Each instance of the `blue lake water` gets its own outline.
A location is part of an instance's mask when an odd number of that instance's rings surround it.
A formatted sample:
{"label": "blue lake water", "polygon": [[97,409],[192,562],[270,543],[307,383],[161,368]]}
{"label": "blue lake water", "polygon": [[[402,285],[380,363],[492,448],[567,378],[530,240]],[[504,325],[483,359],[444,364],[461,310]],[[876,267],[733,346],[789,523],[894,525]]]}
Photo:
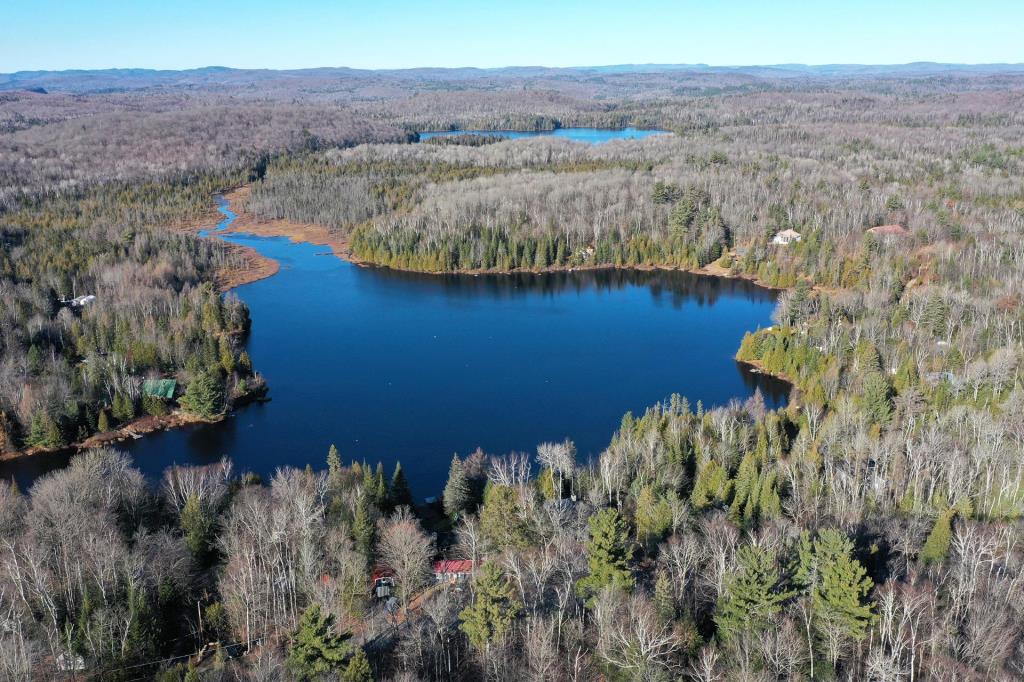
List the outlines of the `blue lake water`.
{"label": "blue lake water", "polygon": [[465,134],[480,135],[498,135],[511,139],[517,139],[535,137],[549,137],[564,138],[574,141],[596,144],[616,139],[638,139],[659,134],[672,134],[667,131],[630,128],[618,129],[578,128],[562,128],[551,131],[521,131],[487,130],[428,131],[418,133],[421,141],[436,137],[452,136]]}
{"label": "blue lake water", "polygon": [[[747,282],[680,273],[609,270],[547,274],[434,276],[355,266],[331,255],[325,247],[246,235],[229,235],[226,239],[252,247],[282,264],[278,275],[237,288],[236,292],[249,306],[254,325],[247,346],[254,365],[269,383],[271,402],[246,406],[221,423],[161,432],[120,444],[147,475],[156,478],[171,463],[208,463],[228,454],[240,469],[267,475],[281,465],[322,467],[330,444],[336,444],[345,458],[384,462],[389,472],[400,459],[417,497],[440,493],[453,451],[465,456],[479,446],[488,452],[533,451],[539,442],[573,438],[583,459],[601,453],[626,411],[639,412],[676,392],[709,406],[749,397],[760,386],[769,407],[785,403],[786,384],[751,372],[732,359],[744,332],[769,325],[776,294]],[[45,455],[2,464],[0,476],[24,483],[66,462],[67,456]],[[222,202],[224,226],[233,215]]]}

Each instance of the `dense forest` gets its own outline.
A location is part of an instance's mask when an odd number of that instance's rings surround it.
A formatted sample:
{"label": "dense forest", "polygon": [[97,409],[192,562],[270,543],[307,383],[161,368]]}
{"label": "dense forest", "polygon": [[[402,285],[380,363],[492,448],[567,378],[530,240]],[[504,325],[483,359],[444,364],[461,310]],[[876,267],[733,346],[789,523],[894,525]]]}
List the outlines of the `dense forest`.
{"label": "dense forest", "polygon": [[147,414],[161,417],[174,407],[172,396],[144,392],[145,379],[176,378],[196,392],[206,385],[204,400],[192,404],[192,412],[206,419],[220,414],[232,401],[259,390],[262,380],[253,371],[243,345],[250,323],[247,309],[234,295],[223,297],[211,286],[217,269],[231,264],[232,257],[220,245],[172,230],[151,227],[179,217],[204,213],[216,180],[197,182],[103,186],[73,197],[56,198],[6,213],[0,219],[0,235],[6,247],[0,258],[0,354],[0,451],[28,447],[56,448],[86,439]]}
{"label": "dense forest", "polygon": [[[261,101],[220,102],[218,94],[132,86],[120,94],[54,94],[81,100],[78,122],[67,99],[33,119],[27,93],[0,103],[13,123],[1,135],[0,406],[9,443],[64,444],[149,410],[179,409],[141,392],[143,379],[176,377],[185,388],[181,408],[209,416],[261,383],[243,351],[249,316],[240,301],[215,289],[216,272],[234,257],[222,245],[173,228],[206,216],[214,191],[248,183],[247,212],[322,225],[345,237],[359,260],[425,272],[659,265],[747,277],[782,288],[772,327],[744,337],[736,358],[794,384],[787,408],[769,411],[759,398],[710,410],[678,396],[624,419],[598,458],[579,462],[572,442],[539,444],[535,453],[482,453],[452,460],[445,490],[411,490],[401,470],[347,461],[344,452],[308,453],[308,469],[281,469],[268,481],[245,472],[245,452],[208,467],[175,467],[148,483],[124,455],[106,448],[87,450],[25,491],[0,487],[0,676],[45,680],[73,672],[95,679],[598,680],[1011,680],[1024,678],[1024,392],[1020,372],[1024,334],[1024,81],[1012,75],[789,79],[661,73],[639,77],[544,75],[455,80],[385,76],[332,91],[323,75],[307,74],[302,93],[273,80]],[[673,133],[591,146],[556,139],[413,142],[416,130],[472,127],[538,129],[577,125],[643,125]],[[60,158],[46,135],[115,123],[180,149],[175,154],[81,140],[83,157]],[[252,107],[304,110],[222,132],[214,124],[254,116]],[[192,148],[176,135],[205,123]],[[61,302],[84,293],[97,298],[78,307]]]}

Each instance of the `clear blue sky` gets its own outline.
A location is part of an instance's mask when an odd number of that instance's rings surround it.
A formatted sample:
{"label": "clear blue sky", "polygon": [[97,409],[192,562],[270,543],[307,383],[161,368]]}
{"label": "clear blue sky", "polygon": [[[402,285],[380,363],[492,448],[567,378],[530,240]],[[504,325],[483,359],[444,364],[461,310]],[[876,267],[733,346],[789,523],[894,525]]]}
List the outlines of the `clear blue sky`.
{"label": "clear blue sky", "polygon": [[306,1],[262,0],[6,0],[0,14],[0,72],[37,69],[136,67],[181,69],[211,65],[270,68],[333,66],[372,68],[535,65],[568,66],[632,63],[699,63],[737,65],[795,62],[809,63],[1024,62],[1024,0],[846,0],[740,0],[590,1],[526,0],[490,4],[480,0]]}

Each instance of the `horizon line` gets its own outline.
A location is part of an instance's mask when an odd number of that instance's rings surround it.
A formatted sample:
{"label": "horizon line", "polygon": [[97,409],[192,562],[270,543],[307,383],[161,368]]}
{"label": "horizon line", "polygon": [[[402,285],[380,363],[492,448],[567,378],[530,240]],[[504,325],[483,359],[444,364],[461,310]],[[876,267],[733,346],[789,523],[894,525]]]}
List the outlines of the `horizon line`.
{"label": "horizon line", "polygon": [[795,62],[737,64],[713,64],[701,62],[631,62],[566,66],[552,66],[537,64],[512,64],[501,66],[442,66],[356,67],[341,65],[327,65],[284,68],[266,67],[232,66],[210,64],[202,66],[177,68],[145,66],[72,67],[57,69],[21,69],[14,71],[0,71],[0,75],[7,76],[44,73],[55,74],[114,71],[185,72],[212,70],[286,72],[328,70],[342,70],[372,72],[418,71],[426,70],[443,71],[497,71],[519,69],[564,70],[583,70],[620,68],[697,69],[727,69],[732,70],[758,68],[765,69],[851,67],[900,67],[923,66],[952,67],[1024,67],[1024,62],[958,62],[923,60],[905,62],[827,62],[817,63]]}

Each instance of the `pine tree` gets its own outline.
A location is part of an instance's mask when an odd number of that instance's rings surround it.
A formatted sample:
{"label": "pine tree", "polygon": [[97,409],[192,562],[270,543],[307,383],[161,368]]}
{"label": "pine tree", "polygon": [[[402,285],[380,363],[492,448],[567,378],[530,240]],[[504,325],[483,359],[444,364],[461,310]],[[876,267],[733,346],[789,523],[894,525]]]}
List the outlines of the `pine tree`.
{"label": "pine tree", "polygon": [[230,375],[235,370],[235,361],[231,345],[230,338],[226,335],[219,336],[219,363],[224,372]]}
{"label": "pine tree", "polygon": [[38,346],[32,343],[29,348],[26,357],[30,373],[34,375],[39,375],[42,371],[42,354]]}
{"label": "pine tree", "polygon": [[381,502],[376,499],[377,486],[374,472],[364,460],[361,468],[362,474],[362,484],[363,494],[367,496],[369,502],[378,507]]}
{"label": "pine tree", "polygon": [[385,479],[383,464],[378,462],[374,479],[374,497],[378,506],[386,510],[390,502],[390,498],[386,478]]}
{"label": "pine tree", "polygon": [[100,433],[105,433],[110,431],[111,427],[108,415],[106,409],[100,409],[99,416],[97,422],[97,431]]}
{"label": "pine tree", "polygon": [[948,308],[944,300],[937,295],[932,295],[926,302],[921,319],[921,326],[935,337],[942,336],[945,332],[946,323],[948,315]]}
{"label": "pine tree", "polygon": [[952,535],[952,521],[956,513],[956,509],[952,508],[937,517],[934,525],[920,553],[920,559],[927,564],[937,564],[944,561],[948,553]]}
{"label": "pine tree", "polygon": [[64,445],[64,440],[59,425],[44,408],[34,413],[31,421],[29,433],[25,444],[47,448],[55,448]]}
{"label": "pine tree", "polygon": [[585,544],[587,550],[589,574],[577,582],[577,592],[589,599],[605,587],[611,587],[629,590],[634,586],[634,579],[629,567],[632,556],[632,548],[627,545],[627,530],[624,522],[615,509],[603,509],[592,516],[589,521],[590,538]]}
{"label": "pine tree", "polygon": [[403,506],[413,506],[413,498],[400,462],[397,462],[391,482],[390,493],[391,506],[395,508]]}
{"label": "pine tree", "polygon": [[511,547],[520,547],[527,544],[527,532],[522,520],[522,515],[519,505],[518,493],[513,487],[498,485],[489,485],[485,491],[483,507],[480,512],[480,524],[482,535],[491,548],[499,552]]}
{"label": "pine tree", "polygon": [[648,485],[643,487],[637,497],[635,516],[637,539],[644,547],[661,540],[672,526],[672,510],[668,500],[655,493],[653,486]]}
{"label": "pine tree", "polygon": [[668,572],[664,569],[659,569],[656,576],[654,588],[654,603],[659,617],[663,623],[670,623],[675,620],[677,613],[676,604],[672,582]]}
{"label": "pine tree", "polygon": [[180,514],[180,526],[185,539],[185,544],[199,563],[204,563],[207,558],[214,532],[214,521],[207,512],[203,509],[199,499],[195,494],[190,494]]}
{"label": "pine tree", "polygon": [[864,568],[852,555],[854,544],[838,530],[822,530],[813,542],[806,531],[801,535],[797,569],[793,580],[810,594],[816,619],[822,626],[835,628],[843,635],[858,641],[864,638],[871,615],[871,605],[866,598],[873,585]]}
{"label": "pine tree", "polygon": [[726,500],[732,490],[733,482],[729,479],[727,469],[714,460],[709,460],[699,468],[691,495],[691,502],[696,510],[700,510],[712,505],[720,504]]}
{"label": "pine tree", "polygon": [[714,619],[721,637],[726,640],[742,632],[757,634],[764,631],[773,621],[774,617],[781,611],[782,605],[792,594],[783,589],[781,576],[775,556],[763,548],[746,544],[737,551],[738,569],[726,576]]}
{"label": "pine tree", "polygon": [[219,377],[211,373],[203,373],[193,379],[189,384],[184,395],[178,401],[189,411],[204,418],[210,419],[223,413],[224,409],[224,391]]}
{"label": "pine tree", "polygon": [[328,471],[329,477],[333,479],[340,475],[342,465],[339,451],[334,444],[330,444],[326,462],[328,467]]}
{"label": "pine tree", "polygon": [[474,581],[474,603],[460,613],[460,628],[467,636],[471,644],[479,650],[486,650],[490,644],[504,636],[522,608],[522,604],[516,600],[514,590],[505,577],[499,564],[489,561],[481,567]]}
{"label": "pine tree", "polygon": [[362,647],[358,647],[349,662],[344,672],[341,677],[342,682],[373,682],[374,678],[372,670],[364,650]]}
{"label": "pine tree", "polygon": [[757,455],[753,452],[747,452],[741,461],[734,480],[733,489],[733,497],[729,511],[729,518],[738,525],[752,521],[756,508],[756,496],[760,491],[760,486]]}
{"label": "pine tree", "polygon": [[888,422],[892,414],[891,389],[888,382],[880,372],[871,372],[865,380],[863,386],[863,402],[865,411],[871,420],[877,424],[884,424]]}
{"label": "pine tree", "polygon": [[357,498],[352,530],[356,548],[367,560],[371,560],[375,536],[375,532],[368,496],[365,492]]}
{"label": "pine tree", "polygon": [[457,519],[461,513],[467,509],[471,499],[471,491],[468,479],[461,461],[458,456],[454,454],[450,467],[448,480],[443,493],[443,501],[446,514],[453,519]]}
{"label": "pine tree", "polygon": [[340,670],[351,647],[346,641],[348,637],[336,634],[333,629],[334,619],[332,615],[322,613],[320,605],[315,602],[306,609],[292,638],[287,659],[287,666],[297,680],[303,682],[314,679],[321,675]]}

